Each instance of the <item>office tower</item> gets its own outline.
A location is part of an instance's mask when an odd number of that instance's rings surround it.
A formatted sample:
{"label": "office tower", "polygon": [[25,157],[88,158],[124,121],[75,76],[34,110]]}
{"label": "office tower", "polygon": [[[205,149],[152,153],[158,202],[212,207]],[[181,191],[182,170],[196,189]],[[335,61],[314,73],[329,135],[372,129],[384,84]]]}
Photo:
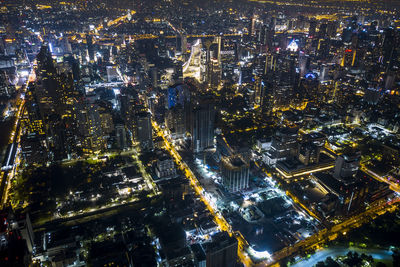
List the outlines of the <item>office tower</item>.
{"label": "office tower", "polygon": [[323,135],[319,133],[309,133],[311,134],[306,134],[302,136],[299,142],[298,149],[298,157],[299,161],[303,163],[306,166],[311,164],[315,164],[319,163],[320,156],[320,152],[326,141],[326,137]]}
{"label": "office tower", "polygon": [[88,52],[90,61],[94,61],[95,57],[95,54],[93,42],[93,37],[89,34],[86,35],[86,40]]}
{"label": "office tower", "polygon": [[147,112],[140,112],[136,114],[136,133],[135,137],[136,141],[140,143],[141,148],[144,150],[149,150],[153,149],[152,131],[151,118],[151,114]]}
{"label": "office tower", "polygon": [[28,266],[31,262],[31,254],[33,250],[34,239],[34,235],[31,223],[28,214],[15,214],[10,207],[0,210],[0,219],[1,223],[0,232],[0,251],[1,257],[0,262],[2,266]]}
{"label": "office tower", "polygon": [[119,78],[119,76],[117,71],[117,67],[115,66],[108,66],[106,67],[107,73],[107,78],[108,82],[110,82],[117,81]]}
{"label": "office tower", "polygon": [[38,103],[42,119],[46,120],[49,115],[56,112],[56,107],[59,108],[60,106],[58,102],[60,98],[57,93],[57,82],[55,78],[57,73],[48,45],[43,45],[40,50],[39,54],[37,56],[37,67],[36,72],[37,80],[36,89],[35,87],[36,100]]}
{"label": "office tower", "polygon": [[194,267],[206,267],[206,255],[203,248],[202,247],[199,243],[194,243],[196,244],[191,245],[191,250],[194,256]]}
{"label": "office tower", "polygon": [[345,51],[344,49],[341,65],[343,67],[347,67],[354,66],[356,58],[357,52],[357,50],[355,49],[346,49]]}
{"label": "office tower", "polygon": [[249,32],[249,36],[251,37],[255,35],[255,27],[256,19],[254,15],[252,15],[250,19],[248,31]]}
{"label": "office tower", "polygon": [[274,103],[274,92],[273,83],[264,75],[261,80],[260,85],[260,105],[262,114],[268,116],[272,114]]}
{"label": "office tower", "polygon": [[167,91],[167,108],[170,109],[178,105],[182,107],[184,107],[190,100],[190,94],[189,90],[185,84],[177,84],[175,85],[170,87]]}
{"label": "office tower", "polygon": [[29,134],[31,134],[35,133],[41,135],[45,135],[43,122],[39,108],[36,101],[35,88],[36,87],[35,83],[31,82],[28,87],[25,96],[26,102],[26,106],[25,104],[27,116],[24,116],[23,121],[26,128]]}
{"label": "office tower", "polygon": [[369,104],[375,105],[378,103],[381,96],[381,90],[378,88],[373,87],[369,87],[365,89],[364,100],[365,101]]}
{"label": "office tower", "polygon": [[318,38],[322,39],[325,38],[327,33],[327,29],[328,25],[326,23],[322,23],[319,28],[318,34]]}
{"label": "office tower", "polygon": [[248,188],[249,184],[249,162],[245,161],[243,157],[238,155],[234,155],[229,157],[221,157],[221,169],[222,183],[226,189],[232,192],[236,192]]}
{"label": "office tower", "polygon": [[100,105],[104,103],[99,103],[98,109],[99,115],[100,113],[101,128],[104,136],[109,136],[114,130],[114,125],[113,121],[111,108],[108,107],[104,105]]}
{"label": "office tower", "polygon": [[328,21],[327,30],[327,36],[331,38],[336,37],[338,24],[336,21],[330,21],[329,23]]}
{"label": "office tower", "polygon": [[342,41],[345,43],[350,43],[351,41],[351,40],[353,33],[351,29],[352,28],[345,28],[344,30],[343,28],[342,37]]}
{"label": "office tower", "polygon": [[309,56],[304,53],[306,52],[300,51],[299,54],[298,63],[300,71],[300,77],[304,77],[304,75],[308,72],[307,63],[309,60]]}
{"label": "office tower", "polygon": [[215,234],[212,238],[213,242],[205,243],[204,248],[206,255],[206,266],[209,267],[234,266],[235,266],[238,259],[237,253],[238,247],[238,243],[236,238],[229,236],[227,232],[222,232]]}
{"label": "office tower", "polygon": [[190,132],[192,137],[192,148],[194,152],[202,152],[204,149],[212,147],[214,144],[214,133],[215,111],[215,106],[211,99],[207,97],[201,97],[199,101],[191,111],[191,128]]}
{"label": "office tower", "polygon": [[388,70],[392,67],[394,59],[397,57],[397,48],[399,43],[399,39],[398,34],[392,27],[388,27],[390,28],[385,29],[384,38],[382,46],[383,56],[383,62],[387,68]]}
{"label": "office tower", "polygon": [[311,20],[309,23],[309,37],[311,38],[315,37],[316,34],[317,22],[316,20]]}
{"label": "office tower", "polygon": [[279,129],[275,135],[272,139],[271,147],[266,156],[266,163],[270,166],[275,166],[278,161],[281,161],[291,157],[294,157],[297,153],[297,147],[298,127],[288,127]]}
{"label": "office tower", "polygon": [[127,148],[128,145],[127,144],[126,130],[124,125],[121,124],[117,124],[115,128],[116,133],[117,145],[119,149],[123,149]]}
{"label": "office tower", "polygon": [[84,153],[89,154],[98,153],[105,148],[105,140],[103,139],[103,135],[100,116],[97,105],[82,102],[77,104],[76,109],[77,114],[76,115],[78,127],[78,131],[81,142],[81,146]]}
{"label": "office tower", "polygon": [[357,153],[339,155],[336,160],[334,170],[333,176],[337,179],[344,180],[349,180],[349,178],[354,178],[359,168],[360,163],[360,159],[361,153],[359,152],[355,152]]}
{"label": "office tower", "polygon": [[180,105],[178,104],[177,106],[173,107],[167,111],[165,119],[165,123],[171,134],[171,137],[175,139],[176,138],[183,138],[186,132],[186,114],[184,108]]}
{"label": "office tower", "polygon": [[211,86],[212,88],[216,88],[219,84],[221,80],[222,74],[222,70],[219,63],[218,64],[218,60],[214,58],[212,58],[208,64],[207,69],[208,70],[207,77],[207,81],[210,87]]}
{"label": "office tower", "polygon": [[182,61],[177,61],[173,63],[173,67],[174,71],[172,76],[173,82],[173,83],[178,84],[183,82],[183,72]]}
{"label": "office tower", "polygon": [[69,56],[64,57],[64,62],[66,62],[69,64],[72,71],[72,76],[74,81],[79,81],[81,77],[80,72],[80,65],[78,60],[76,59],[71,55]]}
{"label": "office tower", "polygon": [[186,54],[187,46],[187,36],[184,34],[178,34],[176,40],[176,49],[177,51],[183,53],[181,54]]}
{"label": "office tower", "polygon": [[165,154],[164,154],[157,157],[157,161],[156,165],[155,172],[158,178],[168,178],[175,177],[176,175],[176,170],[175,165],[173,159]]}

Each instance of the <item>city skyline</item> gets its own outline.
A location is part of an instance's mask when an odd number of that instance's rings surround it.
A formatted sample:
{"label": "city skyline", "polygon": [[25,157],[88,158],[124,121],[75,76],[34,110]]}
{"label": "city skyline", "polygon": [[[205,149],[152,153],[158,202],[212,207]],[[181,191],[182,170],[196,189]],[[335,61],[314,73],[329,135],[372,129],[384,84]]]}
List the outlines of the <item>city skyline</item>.
{"label": "city skyline", "polygon": [[287,266],[398,266],[400,259],[400,244],[396,237],[400,230],[400,3],[395,1],[325,0],[314,1],[294,0],[271,1],[263,0],[152,0],[148,1],[110,0],[70,0],[64,1],[0,0],[0,154],[2,162],[0,177],[0,246],[0,266]]}

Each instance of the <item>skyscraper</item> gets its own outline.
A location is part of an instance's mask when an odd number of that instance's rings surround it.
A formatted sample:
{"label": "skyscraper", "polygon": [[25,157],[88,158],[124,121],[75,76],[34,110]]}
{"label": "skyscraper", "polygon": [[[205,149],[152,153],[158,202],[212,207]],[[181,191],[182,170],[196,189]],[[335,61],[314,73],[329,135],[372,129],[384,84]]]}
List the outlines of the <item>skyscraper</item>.
{"label": "skyscraper", "polygon": [[192,148],[194,152],[200,152],[207,148],[214,146],[214,133],[215,111],[215,106],[211,98],[201,98],[199,103],[193,109],[191,113],[191,128],[192,144]]}
{"label": "skyscraper", "polygon": [[339,155],[336,160],[333,176],[337,179],[342,179],[346,180],[355,176],[359,168],[360,162],[360,155],[362,155],[358,152],[359,153],[347,154]]}
{"label": "skyscraper", "polygon": [[236,155],[228,157],[221,157],[221,168],[222,182],[225,188],[231,192],[236,192],[248,188],[249,184],[249,163],[244,160],[242,156]]}
{"label": "skyscraper", "polygon": [[136,115],[136,139],[140,144],[141,148],[145,150],[149,150],[153,149],[152,132],[151,117],[150,113],[146,112],[141,112],[137,114]]}

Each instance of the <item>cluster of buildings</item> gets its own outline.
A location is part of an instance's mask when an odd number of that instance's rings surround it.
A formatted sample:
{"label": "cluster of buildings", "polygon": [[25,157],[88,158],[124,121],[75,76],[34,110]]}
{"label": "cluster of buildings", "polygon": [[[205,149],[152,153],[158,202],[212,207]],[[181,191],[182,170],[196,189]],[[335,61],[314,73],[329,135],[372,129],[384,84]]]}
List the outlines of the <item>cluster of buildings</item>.
{"label": "cluster of buildings", "polygon": [[[116,230],[109,228],[90,237],[78,232],[68,237],[54,230],[39,233],[40,242],[33,241],[29,217],[19,220],[4,214],[6,225],[0,235],[1,252],[18,245],[24,253],[12,259],[22,264],[32,252],[38,261],[61,265],[103,265],[115,262],[134,265],[139,261],[170,266],[235,266],[238,261],[238,240],[247,239],[250,258],[259,260],[318,231],[321,222],[328,223],[346,218],[391,197],[400,177],[400,35],[398,14],[391,10],[398,4],[362,3],[355,8],[347,3],[337,6],[325,2],[317,7],[303,1],[289,1],[284,5],[254,1],[221,1],[202,3],[184,0],[162,1],[86,1],[74,0],[45,4],[16,1],[0,8],[0,16],[5,23],[0,25],[0,104],[3,124],[11,132],[16,148],[9,155],[20,158],[23,167],[42,166],[92,159],[108,162],[107,153],[128,155],[139,159],[133,176],[116,163],[113,170],[104,173],[101,188],[90,188],[66,198],[70,205],[62,206],[64,213],[76,201],[98,195],[95,191],[110,190],[115,203],[123,205],[134,193],[143,192],[138,201],[145,202],[140,214],[146,217],[140,226],[127,222]],[[232,231],[240,232],[241,237],[229,236],[215,220],[215,214],[223,216]],[[146,199],[152,183],[161,193],[147,198],[159,202],[153,209]],[[184,176],[196,175],[197,195]],[[306,212],[296,210],[290,197],[301,203]],[[277,189],[276,180],[284,190]]]}

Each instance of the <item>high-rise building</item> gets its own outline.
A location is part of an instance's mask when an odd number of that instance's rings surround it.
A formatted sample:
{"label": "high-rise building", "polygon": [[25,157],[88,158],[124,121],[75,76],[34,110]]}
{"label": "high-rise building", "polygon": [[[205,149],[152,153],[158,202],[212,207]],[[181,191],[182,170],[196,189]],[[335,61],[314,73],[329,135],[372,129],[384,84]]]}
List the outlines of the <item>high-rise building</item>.
{"label": "high-rise building", "polygon": [[205,243],[206,261],[206,266],[208,267],[235,266],[238,259],[237,254],[238,245],[237,241],[234,237],[230,237],[227,232],[222,232],[215,234],[212,238],[213,242]]}
{"label": "high-rise building", "polygon": [[178,105],[178,106],[172,108],[168,110],[165,119],[166,125],[169,130],[171,134],[172,138],[179,138],[184,137],[184,136],[186,132],[186,114],[184,109],[182,106]]}
{"label": "high-rise building", "polygon": [[311,20],[309,23],[309,37],[315,37],[316,34],[317,22],[316,20]]}
{"label": "high-rise building", "polygon": [[197,106],[195,106],[191,112],[191,127],[190,131],[192,138],[192,148],[194,152],[202,152],[204,149],[212,147],[214,144],[214,133],[215,111],[215,106],[211,99],[207,98],[201,98]]}
{"label": "high-rise building", "polygon": [[303,163],[304,165],[317,164],[319,163],[320,155],[321,150],[324,145],[326,141],[326,137],[323,135],[319,133],[309,133],[311,134],[306,134],[302,136],[299,142],[298,149],[298,157],[299,161]]}
{"label": "high-rise building", "polygon": [[152,131],[151,118],[151,114],[147,112],[139,112],[136,116],[136,139],[140,144],[141,148],[145,150],[149,150],[153,149]]}
{"label": "high-rise building", "polygon": [[369,87],[365,89],[364,100],[365,101],[369,104],[373,104],[374,105],[378,103],[381,96],[381,90],[378,88],[373,87]]}
{"label": "high-rise building", "polygon": [[88,52],[90,61],[94,61],[95,57],[95,53],[93,43],[93,37],[89,34],[86,35],[86,40]]}
{"label": "high-rise building", "polygon": [[249,184],[249,164],[242,156],[238,155],[234,155],[229,157],[221,157],[221,166],[222,184],[231,192],[236,192],[248,188]]}
{"label": "high-rise building", "polygon": [[121,124],[117,124],[115,128],[116,133],[117,145],[119,149],[123,149],[127,148],[127,140],[125,126]]}
{"label": "high-rise building", "polygon": [[176,170],[175,165],[173,159],[165,154],[161,154],[163,155],[158,156],[157,163],[156,162],[155,172],[158,178],[171,178],[176,176]]}
{"label": "high-rise building", "polygon": [[56,77],[57,73],[52,57],[49,47],[47,45],[43,45],[40,50],[39,54],[37,56],[37,67],[36,71],[37,81],[35,92],[36,96],[36,100],[40,110],[41,115],[43,120],[46,120],[50,114],[56,113],[56,107],[57,109],[62,105],[59,105],[60,96],[57,93],[58,83],[57,85]]}
{"label": "high-rise building", "polygon": [[277,131],[277,133],[273,136],[270,150],[266,154],[265,160],[267,165],[271,166],[275,166],[278,161],[281,161],[291,157],[294,157],[297,153],[297,145],[298,131],[298,127],[293,127],[291,128],[284,128]]}
{"label": "high-rise building", "polygon": [[349,180],[355,176],[359,168],[360,162],[360,156],[361,156],[360,152],[356,152],[358,153],[339,155],[336,160],[334,170],[333,176],[337,179]]}
{"label": "high-rise building", "polygon": [[327,33],[328,37],[333,38],[331,37],[336,37],[338,24],[336,21],[330,21],[327,26]]}
{"label": "high-rise building", "polygon": [[103,137],[103,131],[102,131],[100,114],[98,111],[97,105],[93,104],[83,103],[79,103],[76,107],[76,116],[78,124],[78,130],[82,149],[85,154],[89,154],[98,153],[105,148],[105,141]]}

